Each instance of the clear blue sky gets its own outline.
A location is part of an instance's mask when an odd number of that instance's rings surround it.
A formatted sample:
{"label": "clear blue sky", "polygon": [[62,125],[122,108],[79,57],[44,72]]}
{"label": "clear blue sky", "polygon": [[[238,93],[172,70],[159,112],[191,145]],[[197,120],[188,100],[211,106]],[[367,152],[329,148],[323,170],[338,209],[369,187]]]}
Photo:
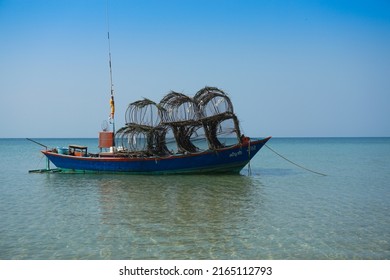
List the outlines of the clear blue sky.
{"label": "clear blue sky", "polygon": [[[124,113],[129,103],[145,96],[158,102],[170,89],[191,95],[206,85],[220,87],[231,96],[243,130],[248,136],[390,136],[390,1],[360,0],[315,1],[241,0],[186,0],[144,1],[110,0],[109,10],[113,76],[116,100],[116,128],[124,124]],[[109,116],[109,84],[106,0],[29,0],[0,0],[0,116],[1,122],[0,137],[96,137],[102,122]]]}

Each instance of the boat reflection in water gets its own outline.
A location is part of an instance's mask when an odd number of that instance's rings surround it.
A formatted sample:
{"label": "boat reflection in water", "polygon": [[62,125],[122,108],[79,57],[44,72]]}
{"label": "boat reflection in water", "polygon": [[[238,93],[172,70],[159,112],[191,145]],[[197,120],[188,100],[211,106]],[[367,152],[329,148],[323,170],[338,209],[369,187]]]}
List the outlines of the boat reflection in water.
{"label": "boat reflection in water", "polygon": [[[211,259],[228,256],[233,259],[235,254],[240,256],[251,246],[253,230],[252,226],[254,211],[260,216],[258,223],[260,223],[262,210],[261,184],[254,177],[229,175],[217,176],[210,175],[184,176],[133,176],[131,181],[126,180],[123,176],[105,177],[99,180],[99,190],[101,230],[99,234],[99,243],[107,245],[104,252],[113,250],[122,257],[134,259],[165,259],[202,258]],[[257,208],[253,209],[254,204]]]}

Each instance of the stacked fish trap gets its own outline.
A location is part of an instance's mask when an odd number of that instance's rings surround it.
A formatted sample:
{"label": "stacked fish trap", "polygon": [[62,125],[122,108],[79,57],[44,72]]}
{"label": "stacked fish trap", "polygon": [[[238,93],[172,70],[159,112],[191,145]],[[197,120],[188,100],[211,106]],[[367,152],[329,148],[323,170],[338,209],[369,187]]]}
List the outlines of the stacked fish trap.
{"label": "stacked fish trap", "polygon": [[[232,103],[229,97],[220,89],[213,87],[205,87],[196,93],[193,98],[178,92],[171,92],[164,97],[158,104],[148,99],[145,99],[131,103],[127,108],[125,119],[127,124],[116,132],[116,140],[117,146],[121,147],[121,152],[134,156],[167,156],[178,153],[194,153],[199,152],[205,149],[216,150],[225,147],[224,140],[233,137],[236,144],[240,142],[240,132],[238,119],[234,113]],[[207,143],[206,147],[201,147],[195,143]]]}

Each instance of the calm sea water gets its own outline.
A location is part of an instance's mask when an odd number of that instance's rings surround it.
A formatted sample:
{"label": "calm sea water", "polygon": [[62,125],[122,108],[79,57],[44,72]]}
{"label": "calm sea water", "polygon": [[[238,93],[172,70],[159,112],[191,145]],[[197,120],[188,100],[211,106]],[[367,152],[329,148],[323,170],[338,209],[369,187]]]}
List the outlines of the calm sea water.
{"label": "calm sea water", "polygon": [[[248,176],[248,169],[244,169],[240,175],[192,176],[150,176],[55,174],[28,174],[29,169],[45,168],[45,159],[39,154],[40,147],[23,139],[0,139],[0,259],[390,259],[390,138],[287,138],[283,139],[271,139],[268,145],[290,159],[311,169],[328,174],[326,177],[313,174],[293,166],[264,147],[251,163],[252,176]],[[96,147],[97,139],[39,139],[51,147],[78,144]]]}

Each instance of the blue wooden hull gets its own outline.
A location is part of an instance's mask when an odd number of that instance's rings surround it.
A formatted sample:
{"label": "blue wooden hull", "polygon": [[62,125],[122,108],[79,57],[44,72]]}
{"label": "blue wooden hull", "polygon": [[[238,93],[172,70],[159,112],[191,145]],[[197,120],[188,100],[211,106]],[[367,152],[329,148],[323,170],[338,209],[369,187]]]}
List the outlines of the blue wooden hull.
{"label": "blue wooden hull", "polygon": [[185,155],[174,155],[166,157],[142,157],[142,158],[122,156],[114,156],[85,157],[59,154],[52,151],[42,151],[51,162],[64,172],[99,173],[118,173],[141,174],[170,174],[225,173],[237,173],[241,171],[271,137],[254,141],[241,145],[241,144],[215,151],[208,151]]}

